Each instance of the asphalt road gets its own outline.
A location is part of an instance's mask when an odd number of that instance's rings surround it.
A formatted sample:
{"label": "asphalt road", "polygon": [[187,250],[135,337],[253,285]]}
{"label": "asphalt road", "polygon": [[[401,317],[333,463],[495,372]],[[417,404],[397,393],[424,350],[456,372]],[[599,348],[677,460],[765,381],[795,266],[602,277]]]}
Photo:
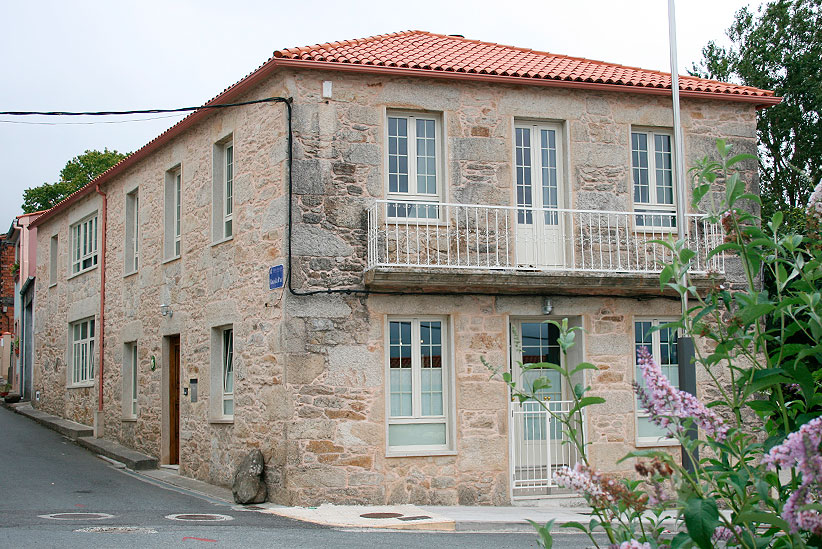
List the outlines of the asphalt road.
{"label": "asphalt road", "polygon": [[[325,528],[241,508],[172,487],[144,480],[126,470],[116,468],[56,433],[4,408],[0,408],[0,547],[73,548],[179,547],[336,548],[390,547],[395,548],[466,547],[495,549],[537,547],[535,536],[523,533],[437,533],[366,531]],[[231,518],[221,521],[183,521],[166,518],[174,514],[216,514]],[[582,548],[588,546],[580,535],[565,535],[556,539],[554,547]],[[90,513],[102,513],[104,518],[91,518]]]}

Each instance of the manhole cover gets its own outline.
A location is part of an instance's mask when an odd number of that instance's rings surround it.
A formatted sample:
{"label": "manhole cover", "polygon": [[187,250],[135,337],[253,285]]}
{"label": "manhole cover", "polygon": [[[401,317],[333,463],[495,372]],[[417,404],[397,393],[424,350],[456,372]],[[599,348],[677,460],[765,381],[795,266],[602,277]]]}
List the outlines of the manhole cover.
{"label": "manhole cover", "polygon": [[127,527],[105,526],[103,527],[90,527],[77,529],[73,532],[86,533],[102,533],[125,534],[158,534],[157,530],[139,527]]}
{"label": "manhole cover", "polygon": [[228,521],[233,520],[233,517],[227,515],[217,514],[171,514],[164,517],[171,520],[188,521]]}
{"label": "manhole cover", "polygon": [[360,517],[370,519],[381,519],[398,518],[404,516],[400,513],[390,512],[375,512],[373,513],[369,513],[361,514]]}
{"label": "manhole cover", "polygon": [[72,513],[59,513],[44,515],[39,515],[40,518],[44,518],[56,520],[98,520],[114,518],[114,515],[103,513],[94,513],[80,512]]}
{"label": "manhole cover", "polygon": [[432,518],[433,517],[422,515],[418,515],[420,516],[407,516],[399,517],[398,520],[405,521],[427,520]]}

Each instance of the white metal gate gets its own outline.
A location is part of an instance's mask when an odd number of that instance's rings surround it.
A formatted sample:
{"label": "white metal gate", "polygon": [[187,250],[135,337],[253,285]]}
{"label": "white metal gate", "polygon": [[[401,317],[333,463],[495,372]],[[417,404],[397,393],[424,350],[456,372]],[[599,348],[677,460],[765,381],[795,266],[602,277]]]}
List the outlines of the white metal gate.
{"label": "white metal gate", "polygon": [[[549,494],[556,485],[553,480],[553,473],[562,466],[572,466],[580,460],[579,451],[570,443],[565,427],[536,401],[527,401],[521,404],[515,400],[511,405],[511,436],[512,489],[514,497],[536,497]],[[565,418],[573,405],[573,401],[549,401],[544,403],[552,413]]]}

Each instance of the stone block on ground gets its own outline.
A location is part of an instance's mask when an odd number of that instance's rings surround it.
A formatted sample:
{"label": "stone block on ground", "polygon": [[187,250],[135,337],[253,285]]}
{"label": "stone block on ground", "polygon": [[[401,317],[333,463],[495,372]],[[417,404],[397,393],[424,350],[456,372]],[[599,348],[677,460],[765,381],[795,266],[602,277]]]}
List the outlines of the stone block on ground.
{"label": "stone block on ground", "polygon": [[244,504],[261,503],[265,501],[267,496],[267,488],[263,478],[264,470],[264,457],[259,449],[255,449],[250,452],[242,461],[235,472],[232,490],[235,502],[239,504]]}

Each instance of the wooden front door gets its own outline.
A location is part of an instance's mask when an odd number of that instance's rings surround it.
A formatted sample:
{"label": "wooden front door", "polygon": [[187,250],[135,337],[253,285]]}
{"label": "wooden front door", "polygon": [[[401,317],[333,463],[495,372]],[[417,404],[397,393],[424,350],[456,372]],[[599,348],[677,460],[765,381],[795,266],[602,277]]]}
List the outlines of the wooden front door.
{"label": "wooden front door", "polygon": [[170,337],[169,346],[168,398],[169,406],[169,456],[168,463],[172,465],[179,465],[179,442],[180,420],[180,335]]}

